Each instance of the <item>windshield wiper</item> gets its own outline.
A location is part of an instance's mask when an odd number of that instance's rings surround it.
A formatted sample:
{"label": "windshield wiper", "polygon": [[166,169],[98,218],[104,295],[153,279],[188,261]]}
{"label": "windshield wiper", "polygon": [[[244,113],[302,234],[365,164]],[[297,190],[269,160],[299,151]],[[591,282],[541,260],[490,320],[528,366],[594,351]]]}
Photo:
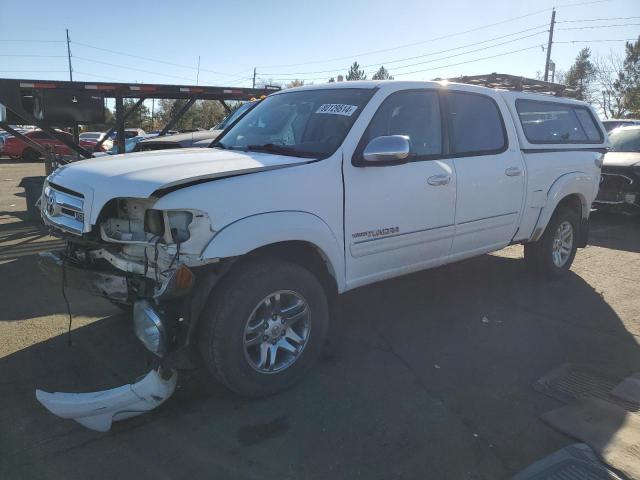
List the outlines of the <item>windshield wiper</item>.
{"label": "windshield wiper", "polygon": [[251,151],[271,153],[284,155],[289,156],[301,157],[306,158],[314,158],[318,156],[313,153],[298,150],[292,147],[271,143],[256,145],[249,145],[243,148],[246,151]]}
{"label": "windshield wiper", "polygon": [[209,146],[209,148],[213,148],[228,149],[228,147],[218,141],[213,141]]}

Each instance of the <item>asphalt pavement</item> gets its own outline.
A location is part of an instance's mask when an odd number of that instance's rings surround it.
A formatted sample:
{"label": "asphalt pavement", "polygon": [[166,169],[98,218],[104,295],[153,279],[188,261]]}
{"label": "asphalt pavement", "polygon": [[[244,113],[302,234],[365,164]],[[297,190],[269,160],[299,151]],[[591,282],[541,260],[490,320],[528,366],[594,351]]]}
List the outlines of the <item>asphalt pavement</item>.
{"label": "asphalt pavement", "polygon": [[25,199],[17,185],[23,176],[42,174],[43,165],[0,160],[0,479],[172,478],[273,479],[506,479],[532,462],[574,441],[541,422],[539,415],[561,404],[531,389],[533,381],[566,361],[586,365],[620,378],[640,370],[640,219],[593,214],[591,245],[579,251],[570,275],[559,281],[547,282],[532,278],[525,269],[520,245],[448,266],[357,289],[341,298],[342,316],[333,320],[331,336],[319,364],[301,384],[282,394],[259,400],[247,400],[230,393],[200,370],[182,373],[174,396],[152,413],[114,424],[109,433],[98,433],[48,413],[35,399],[35,388],[51,391],[93,391],[132,382],[150,368],[148,356],[132,333],[131,319],[104,301],[75,291],[70,296],[73,315],[71,346],[67,335],[68,319],[59,284],[49,283],[36,268],[36,252],[58,247],[61,243],[25,220]]}

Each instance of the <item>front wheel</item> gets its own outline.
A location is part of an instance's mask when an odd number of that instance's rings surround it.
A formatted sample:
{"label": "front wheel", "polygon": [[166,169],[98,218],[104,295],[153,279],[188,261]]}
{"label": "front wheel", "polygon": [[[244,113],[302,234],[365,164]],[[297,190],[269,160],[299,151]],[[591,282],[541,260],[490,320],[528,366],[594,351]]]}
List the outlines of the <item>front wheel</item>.
{"label": "front wheel", "polygon": [[526,244],[524,250],[525,260],[530,269],[537,274],[549,278],[557,278],[565,274],[570,269],[577,250],[578,238],[578,218],[574,210],[566,208],[561,208],[554,213],[547,226],[543,235],[538,241]]}
{"label": "front wheel", "polygon": [[302,378],[320,354],[327,332],[329,318],[327,297],[321,284],[311,272],[296,264],[276,259],[253,259],[238,266],[217,288],[201,318],[198,341],[201,357],[207,369],[231,390],[246,396],[257,397],[268,395],[286,389]]}

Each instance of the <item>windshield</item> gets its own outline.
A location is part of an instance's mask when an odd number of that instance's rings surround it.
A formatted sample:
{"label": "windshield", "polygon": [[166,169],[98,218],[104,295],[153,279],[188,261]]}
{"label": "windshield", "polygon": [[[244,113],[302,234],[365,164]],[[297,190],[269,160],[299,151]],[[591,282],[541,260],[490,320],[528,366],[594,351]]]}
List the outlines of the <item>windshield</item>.
{"label": "windshield", "polygon": [[213,147],[251,151],[264,151],[286,155],[315,158],[325,158],[333,154],[343,140],[358,116],[375,91],[371,89],[341,88],[294,91],[275,95],[268,97],[238,121]]}
{"label": "windshield", "polygon": [[610,151],[619,152],[640,152],[640,128],[632,128],[634,129],[622,130],[615,130],[608,136],[611,143]]}

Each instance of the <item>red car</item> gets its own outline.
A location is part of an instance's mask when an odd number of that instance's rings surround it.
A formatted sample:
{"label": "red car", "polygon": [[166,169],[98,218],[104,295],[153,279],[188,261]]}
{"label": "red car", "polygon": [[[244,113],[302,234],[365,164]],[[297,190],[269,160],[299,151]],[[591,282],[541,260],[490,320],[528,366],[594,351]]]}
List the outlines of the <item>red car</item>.
{"label": "red car", "polygon": [[[22,158],[23,160],[31,162],[36,161],[41,157],[40,153],[29,145],[18,138],[10,136],[5,139],[3,154],[15,158]],[[24,135],[40,145],[52,145],[55,154],[64,155],[70,155],[74,152],[59,140],[49,137],[45,132],[38,130],[23,133]],[[93,151],[96,144],[96,142],[80,140],[80,145],[90,151]],[[58,133],[68,137],[69,141],[73,141],[73,136],[67,133],[59,131]],[[102,147],[100,150],[105,151]]]}

